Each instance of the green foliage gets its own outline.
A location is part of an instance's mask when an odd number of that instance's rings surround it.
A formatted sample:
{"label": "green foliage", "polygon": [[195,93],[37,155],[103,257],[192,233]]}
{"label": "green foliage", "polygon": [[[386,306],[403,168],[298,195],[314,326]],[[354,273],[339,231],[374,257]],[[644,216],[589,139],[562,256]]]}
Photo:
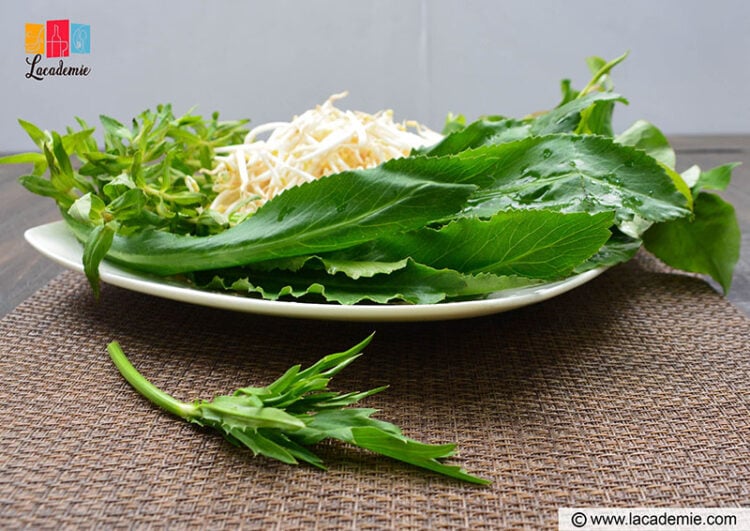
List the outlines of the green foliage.
{"label": "green foliage", "polygon": [[709,275],[720,284],[726,294],[731,288],[734,264],[739,260],[741,235],[734,208],[717,195],[701,192],[695,198],[694,216],[687,218],[683,218],[651,227],[643,236],[645,247],[667,264],[677,269]]}
{"label": "green foliage", "polygon": [[[564,79],[560,103],[548,111],[516,119],[492,114],[469,123],[463,115],[448,115],[442,141],[375,168],[339,173],[286,191],[237,224],[208,207],[215,194],[209,172],[214,163],[214,147],[242,141],[244,122],[219,122],[215,114],[208,120],[189,114],[176,119],[168,105],[140,114],[129,127],[111,117],[101,116],[105,149],[97,149],[90,126],[78,118],[79,129],[62,135],[19,121],[41,152],[6,156],[0,163],[32,163],[34,170],[20,180],[30,191],[56,200],[70,228],[85,245],[84,266],[91,284],[96,285],[98,264],[104,257],[132,268],[161,275],[194,275],[200,285],[242,291],[273,299],[288,296],[342,303],[401,301],[423,303],[484,296],[499,286],[530,284],[629,260],[640,246],[643,234],[648,231],[648,249],[665,261],[708,274],[728,289],[739,245],[734,212],[703,195],[726,188],[735,164],[726,164],[703,173],[696,167],[678,174],[674,152],[664,134],[654,125],[640,120],[616,137],[611,127],[615,104],[628,102],[614,90],[611,72],[628,54],[611,60],[593,57],[586,60],[593,76],[581,91]],[[561,221],[555,237],[578,244],[574,230],[598,235],[572,253],[544,238],[551,235],[536,226],[543,216]],[[514,256],[519,240],[537,267],[495,268],[497,256]],[[709,225],[724,236],[708,245],[698,245]],[[516,219],[514,237],[508,238],[499,220]],[[601,214],[612,215],[608,238],[603,238]],[[461,256],[474,255],[471,268]],[[587,243],[603,241],[595,250]]]}
{"label": "green foliage", "polygon": [[[211,166],[215,147],[243,141],[245,120],[227,122],[219,121],[216,112],[208,119],[189,114],[175,118],[170,105],[165,105],[143,112],[133,120],[130,128],[108,116],[101,115],[104,149],[100,150],[93,136],[94,129],[78,117],[79,132],[69,128],[65,135],[44,131],[29,122],[18,121],[42,153],[25,153],[1,158],[0,164],[34,163],[34,172],[21,178],[19,182],[31,192],[53,198],[68,217],[90,227],[85,239],[84,267],[94,290],[98,291],[98,265],[107,253],[113,234],[127,235],[151,228],[195,235],[205,235],[221,231],[228,226],[228,221],[202,215],[206,198],[213,193],[211,179],[200,170]],[[100,229],[100,225],[108,225],[108,230]],[[42,177],[46,171],[48,179]]]}
{"label": "green foliage", "polygon": [[301,461],[325,470],[322,460],[306,447],[327,439],[334,439],[460,480],[478,484],[489,484],[488,480],[471,475],[458,466],[445,464],[440,460],[453,456],[456,444],[426,444],[407,438],[396,425],[372,417],[374,409],[349,407],[374,394],[382,391],[387,387],[379,387],[363,392],[342,393],[330,390],[328,386],[331,379],[360,356],[362,351],[371,340],[372,336],[346,351],[326,356],[305,370],[297,364],[268,386],[240,388],[231,395],[222,395],[210,400],[198,400],[192,403],[181,402],[155,387],[134,368],[116,341],[107,346],[111,359],[125,379],[140,393],[156,405],[190,422],[217,430],[232,443],[249,448],[256,455],[261,455],[290,464],[296,464]]}

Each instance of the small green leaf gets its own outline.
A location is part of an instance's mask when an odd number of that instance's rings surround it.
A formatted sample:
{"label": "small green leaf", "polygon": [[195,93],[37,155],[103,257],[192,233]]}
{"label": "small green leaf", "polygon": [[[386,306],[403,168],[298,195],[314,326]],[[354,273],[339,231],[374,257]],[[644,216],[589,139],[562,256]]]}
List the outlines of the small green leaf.
{"label": "small green leaf", "polygon": [[292,440],[284,433],[272,430],[260,430],[265,438],[283,447],[290,455],[299,460],[312,465],[322,470],[327,470],[323,462],[318,456],[308,449]]}
{"label": "small green leaf", "polygon": [[27,121],[18,118],[18,122],[24,130],[29,136],[36,145],[40,148],[50,139],[48,135],[42,130],[35,125]]}
{"label": "small green leaf", "polygon": [[26,175],[19,178],[20,184],[33,193],[43,196],[54,198],[60,207],[66,209],[70,208],[74,201],[72,197],[60,191],[48,180],[36,175]]}
{"label": "small green leaf", "polygon": [[129,190],[135,189],[136,185],[127,173],[121,173],[112,179],[106,184],[103,187],[104,196],[111,200],[125,193]]}
{"label": "small green leaf", "polygon": [[613,68],[626,59],[630,52],[625,52],[620,56],[608,62],[602,64],[602,59],[594,57],[589,59],[588,63],[590,68],[597,69],[593,74],[592,78],[584,89],[580,92],[579,97],[584,97],[591,91],[597,88],[597,85],[605,81],[605,79],[609,74]]}
{"label": "small green leaf", "polygon": [[442,130],[442,135],[447,135],[461,130],[466,127],[466,117],[462,114],[455,115],[451,113],[449,113],[446,118],[444,126]]}
{"label": "small green leaf", "polygon": [[112,217],[123,223],[143,219],[146,199],[141,189],[129,189],[117,197],[107,205],[106,210]]}
{"label": "small green leaf", "polygon": [[68,153],[79,153],[97,150],[96,142],[92,137],[95,128],[87,128],[76,132],[72,132],[61,137],[63,149]]}
{"label": "small green leaf", "polygon": [[88,193],[76,200],[70,207],[67,212],[71,217],[83,223],[91,225],[99,225],[104,223],[102,215],[105,209],[105,204],[98,196]]}
{"label": "small green leaf", "polygon": [[104,115],[100,115],[100,120],[107,135],[121,139],[132,140],[133,137],[131,131],[121,123],[114,118]]}
{"label": "small green leaf", "polygon": [[540,116],[532,122],[530,129],[531,134],[538,136],[542,135],[558,133],[572,133],[576,131],[581,122],[581,113],[595,105],[605,103],[612,103],[616,102],[627,103],[626,99],[620,95],[612,92],[595,92],[585,95],[580,95],[575,99],[552,110]]}
{"label": "small green leaf", "polygon": [[377,261],[369,261],[346,259],[338,259],[335,257],[325,257],[320,260],[329,275],[334,275],[338,273],[342,273],[352,279],[369,278],[379,274],[389,274],[407,267],[408,263],[407,258],[391,262]]}
{"label": "small green leaf", "polygon": [[204,401],[194,404],[201,413],[201,418],[225,425],[231,429],[241,429],[276,428],[288,430],[295,430],[305,427],[305,423],[278,408],[249,406],[244,404],[235,396],[220,396],[210,401]]}
{"label": "small green leaf", "polygon": [[445,465],[435,459],[452,455],[454,445],[442,445],[438,446],[428,445],[388,433],[373,427],[356,427],[351,429],[355,445],[383,455],[451,477],[464,481],[484,485],[491,484],[489,480],[468,474],[464,469],[458,466]]}
{"label": "small green leaf", "polygon": [[445,156],[486,145],[507,142],[523,138],[529,135],[529,124],[524,121],[496,116],[486,116],[460,129],[454,130],[435,145],[413,151],[419,154],[433,156]]}
{"label": "small green leaf", "polygon": [[0,157],[0,164],[37,164],[41,162],[47,162],[44,154],[37,152],[30,152],[28,153],[21,153]]}
{"label": "small green leaf", "polygon": [[577,98],[579,93],[579,92],[572,88],[571,79],[563,79],[560,83],[560,88],[562,95],[561,102],[557,105],[559,107]]}
{"label": "small green leaf", "polygon": [[631,146],[644,151],[658,161],[673,169],[675,168],[676,160],[675,153],[665,135],[654,125],[644,120],[638,120],[629,128],[615,138],[616,142],[623,145]]}
{"label": "small green leaf", "polygon": [[187,206],[194,205],[199,206],[205,202],[205,195],[199,192],[181,191],[182,192],[167,193],[163,194],[164,199],[173,202],[177,205]]}
{"label": "small green leaf", "polygon": [[298,462],[290,452],[281,445],[267,438],[259,431],[255,431],[235,429],[230,429],[228,435],[233,438],[246,447],[253,451],[254,455],[262,455],[269,458],[278,460],[287,464],[297,464]]}
{"label": "small green leaf", "polygon": [[107,254],[114,238],[115,230],[112,223],[107,223],[95,227],[91,232],[84,244],[83,257],[84,272],[93,291],[95,297],[98,298],[100,291],[100,284],[99,265]]}
{"label": "small green leaf", "polygon": [[701,172],[697,181],[693,189],[693,193],[696,194],[702,190],[714,190],[721,191],[725,190],[731,181],[732,171],[742,163],[734,162],[718,166],[706,171]]}
{"label": "small green leaf", "polygon": [[60,135],[54,132],[52,134],[53,141],[52,146],[54,155],[57,161],[58,166],[67,179],[74,183],[74,173],[69,156],[64,147]]}

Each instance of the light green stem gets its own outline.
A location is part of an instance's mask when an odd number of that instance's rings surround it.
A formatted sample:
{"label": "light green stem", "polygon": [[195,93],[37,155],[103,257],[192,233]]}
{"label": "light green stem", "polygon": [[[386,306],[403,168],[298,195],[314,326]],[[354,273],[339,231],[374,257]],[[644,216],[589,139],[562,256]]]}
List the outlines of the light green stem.
{"label": "light green stem", "polygon": [[155,386],[137,371],[125,355],[120,346],[117,342],[111,342],[107,348],[113,362],[121,374],[133,387],[138,392],[156,405],[167,411],[184,419],[189,420],[199,416],[197,408],[191,404],[179,401]]}

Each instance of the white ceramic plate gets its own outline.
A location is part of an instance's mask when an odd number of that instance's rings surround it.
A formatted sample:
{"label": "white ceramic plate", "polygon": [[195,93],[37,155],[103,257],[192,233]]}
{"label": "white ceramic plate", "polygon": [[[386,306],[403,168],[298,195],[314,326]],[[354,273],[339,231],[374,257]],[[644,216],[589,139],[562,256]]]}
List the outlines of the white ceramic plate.
{"label": "white ceramic plate", "polygon": [[[175,281],[129,270],[104,261],[99,268],[102,281],[122,288],[155,296],[189,303],[235,311],[296,318],[353,321],[422,321],[455,319],[475,317],[507,311],[546,300],[566,292],[588,282],[600,274],[604,269],[593,270],[564,280],[535,286],[498,292],[486,299],[426,305],[359,305],[349,306],[330,304],[261,300],[227,293],[202,291],[185,286]],[[66,268],[83,273],[81,260],[82,247],[62,221],[31,228],[25,232],[25,239],[41,253]]]}

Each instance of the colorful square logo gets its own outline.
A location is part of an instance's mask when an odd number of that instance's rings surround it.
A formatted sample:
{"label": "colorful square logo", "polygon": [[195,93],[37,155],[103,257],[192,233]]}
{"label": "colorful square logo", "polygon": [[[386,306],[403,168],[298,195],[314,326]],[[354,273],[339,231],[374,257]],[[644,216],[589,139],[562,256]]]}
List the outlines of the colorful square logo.
{"label": "colorful square logo", "polygon": [[[58,77],[87,76],[91,73],[91,67],[84,64],[65,64],[64,58],[69,57],[73,54],[91,54],[91,28],[89,24],[72,23],[67,19],[55,19],[40,23],[26,23],[24,49],[26,53],[25,63],[28,67],[25,78],[41,81],[50,76]],[[52,61],[42,62],[45,55],[47,59],[57,59]]]}
{"label": "colorful square logo", "polygon": [[84,24],[70,23],[70,41],[71,53],[78,54],[90,54],[90,25]]}
{"label": "colorful square logo", "polygon": [[28,23],[25,26],[25,50],[26,54],[44,54],[45,50],[45,24]]}
{"label": "colorful square logo", "polygon": [[48,58],[67,57],[71,54],[91,54],[91,28],[89,24],[72,23],[67,19],[59,19],[57,20],[48,20],[44,23],[25,23],[25,53],[31,55],[44,55]]}
{"label": "colorful square logo", "polygon": [[70,53],[70,29],[69,20],[48,20],[46,23],[46,40],[47,58],[68,57]]}

